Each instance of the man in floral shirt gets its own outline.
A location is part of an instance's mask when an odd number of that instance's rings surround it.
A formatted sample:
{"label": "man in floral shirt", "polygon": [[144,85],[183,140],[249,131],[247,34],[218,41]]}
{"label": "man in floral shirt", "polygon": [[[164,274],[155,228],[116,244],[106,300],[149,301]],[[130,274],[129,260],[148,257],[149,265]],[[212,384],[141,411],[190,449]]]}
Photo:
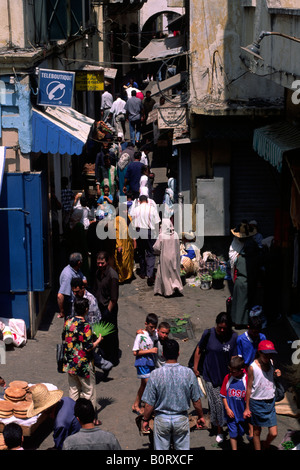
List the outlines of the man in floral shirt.
{"label": "man in floral shirt", "polygon": [[[102,317],[96,298],[86,289],[83,281],[79,278],[73,278],[71,282],[71,288],[75,298],[87,298],[89,302],[89,311],[86,317],[86,321],[92,325],[101,321]],[[94,351],[94,360],[95,366],[100,368],[103,372],[103,380],[107,379],[110,370],[112,369],[113,365],[112,363],[104,358],[100,349],[96,350],[98,351]],[[74,303],[72,306],[72,316],[74,316]]]}
{"label": "man in floral shirt", "polygon": [[74,302],[74,317],[69,319],[65,322],[62,334],[62,339],[65,345],[65,349],[63,371],[68,373],[69,395],[75,402],[79,396],[91,400],[96,411],[96,389],[95,374],[93,358],[93,351],[99,344],[102,338],[101,335],[93,342],[93,334],[91,325],[85,320],[89,310],[89,301],[85,298],[76,298]]}

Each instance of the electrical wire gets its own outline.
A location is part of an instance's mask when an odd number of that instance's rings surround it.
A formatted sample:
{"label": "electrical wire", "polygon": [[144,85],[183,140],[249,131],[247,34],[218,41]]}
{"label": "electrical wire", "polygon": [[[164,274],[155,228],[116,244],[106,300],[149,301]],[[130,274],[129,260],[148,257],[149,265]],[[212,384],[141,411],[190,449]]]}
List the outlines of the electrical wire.
{"label": "electrical wire", "polygon": [[[85,63],[89,62],[93,65],[108,67],[111,65],[133,65],[149,63],[159,62],[163,60],[163,58],[158,58],[146,60],[138,61],[139,60],[124,62],[125,61],[120,62],[112,61],[94,61],[87,59],[72,59],[64,57],[62,57],[61,60],[76,62],[83,62]],[[186,56],[192,54],[192,52],[191,51],[187,51],[171,56],[168,57],[170,58],[174,58],[182,56]]]}

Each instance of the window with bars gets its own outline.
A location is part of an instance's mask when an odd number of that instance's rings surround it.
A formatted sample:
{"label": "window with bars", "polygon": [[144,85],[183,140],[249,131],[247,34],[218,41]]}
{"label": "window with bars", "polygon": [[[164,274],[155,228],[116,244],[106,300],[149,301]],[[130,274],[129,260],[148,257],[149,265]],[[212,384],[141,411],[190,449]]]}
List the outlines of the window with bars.
{"label": "window with bars", "polygon": [[47,36],[49,41],[54,41],[66,39],[77,34],[80,30],[85,28],[89,20],[90,6],[90,0],[46,0],[45,5],[46,12],[45,10],[47,21]]}

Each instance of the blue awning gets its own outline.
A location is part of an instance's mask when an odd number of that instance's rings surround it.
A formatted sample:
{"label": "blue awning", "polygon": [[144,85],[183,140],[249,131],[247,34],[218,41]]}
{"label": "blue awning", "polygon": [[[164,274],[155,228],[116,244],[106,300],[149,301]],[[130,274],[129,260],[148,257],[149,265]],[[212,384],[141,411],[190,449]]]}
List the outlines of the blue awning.
{"label": "blue awning", "polygon": [[66,154],[73,155],[80,155],[86,142],[94,121],[71,108],[63,107],[48,107],[43,111],[33,108],[32,117],[32,152],[50,153],[54,154],[59,153],[62,155]]}
{"label": "blue awning", "polygon": [[300,128],[292,125],[287,122],[278,122],[255,130],[253,140],[253,148],[258,154],[273,165],[280,173],[282,168],[283,156],[288,152],[295,150],[300,149]]}

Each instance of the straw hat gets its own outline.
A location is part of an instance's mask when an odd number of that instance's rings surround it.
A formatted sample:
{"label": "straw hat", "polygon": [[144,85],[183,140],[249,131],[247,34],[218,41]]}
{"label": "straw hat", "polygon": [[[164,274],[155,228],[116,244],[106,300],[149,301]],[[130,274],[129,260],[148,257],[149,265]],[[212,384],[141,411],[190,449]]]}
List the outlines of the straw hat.
{"label": "straw hat", "polygon": [[243,222],[233,229],[232,228],[231,233],[235,236],[239,238],[247,238],[252,236],[256,234],[257,233],[257,229],[249,224],[245,222]]}
{"label": "straw hat", "polygon": [[45,384],[40,383],[30,387],[30,391],[32,395],[32,402],[27,412],[27,418],[29,418],[37,415],[43,411],[49,408],[55,404],[60,401],[63,395],[63,390],[57,390],[49,391]]}

